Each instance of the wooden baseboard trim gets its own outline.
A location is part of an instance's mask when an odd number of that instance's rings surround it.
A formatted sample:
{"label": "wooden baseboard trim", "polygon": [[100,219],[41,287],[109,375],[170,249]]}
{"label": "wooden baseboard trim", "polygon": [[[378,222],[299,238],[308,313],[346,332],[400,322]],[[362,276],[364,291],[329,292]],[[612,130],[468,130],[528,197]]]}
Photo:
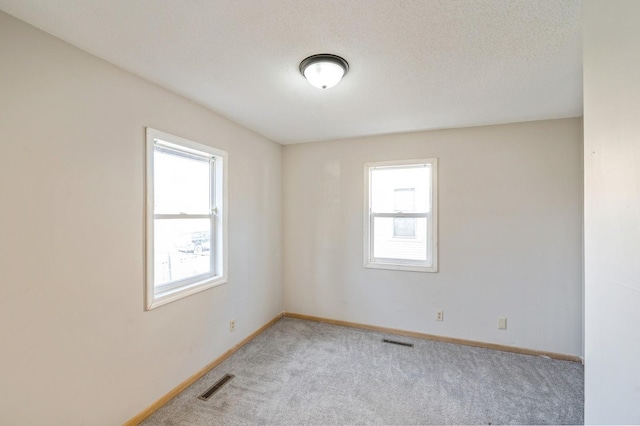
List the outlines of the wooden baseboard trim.
{"label": "wooden baseboard trim", "polygon": [[168,393],[159,399],[140,413],[126,422],[123,426],[136,426],[185,389],[232,355],[249,342],[284,316],[284,312],[276,316],[267,323],[254,332],[230,349],[177,386]]}
{"label": "wooden baseboard trim", "polygon": [[582,363],[582,359],[577,356],[536,350],[483,342],[442,336],[377,326],[312,316],[288,312],[284,312],[284,316],[290,318],[294,318],[356,328],[388,333],[398,335],[442,342],[451,343],[515,353],[538,356],[546,356],[553,359],[576,362]]}

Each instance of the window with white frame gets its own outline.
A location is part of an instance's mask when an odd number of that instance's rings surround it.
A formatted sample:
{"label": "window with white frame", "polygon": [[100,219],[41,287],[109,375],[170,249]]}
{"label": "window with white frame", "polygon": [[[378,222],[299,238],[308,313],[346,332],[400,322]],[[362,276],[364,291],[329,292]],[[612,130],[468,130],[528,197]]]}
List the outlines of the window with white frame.
{"label": "window with white frame", "polygon": [[371,268],[429,272],[437,272],[437,158],[399,161],[390,161],[366,163],[364,168],[366,196],[365,204],[365,266]]}
{"label": "window with white frame", "polygon": [[147,127],[146,151],[146,308],[151,309],[223,283],[227,282],[226,251],[226,172],[227,152]]}

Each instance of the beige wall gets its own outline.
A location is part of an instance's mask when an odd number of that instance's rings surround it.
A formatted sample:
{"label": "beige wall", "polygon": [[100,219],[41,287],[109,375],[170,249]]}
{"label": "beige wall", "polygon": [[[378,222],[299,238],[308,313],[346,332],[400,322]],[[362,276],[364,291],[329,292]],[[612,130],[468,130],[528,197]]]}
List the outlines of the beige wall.
{"label": "beige wall", "polygon": [[[281,147],[222,118],[201,107],[89,55],[0,12],[0,290],[0,423],[10,425],[115,425],[126,421],[279,313],[282,306],[281,271]],[[148,312],[143,311],[143,217],[145,125],[229,151],[229,283]],[[228,332],[228,319],[236,318],[236,332]]]}
{"label": "beige wall", "polygon": [[614,2],[586,1],[584,8],[584,45],[585,223],[585,422],[591,424],[640,424],[640,121],[638,116],[640,93],[638,78],[640,74],[640,26],[637,21],[640,14],[640,2],[627,0]]}
{"label": "beige wall", "polygon": [[[582,355],[582,125],[580,119],[559,120],[373,137],[289,146],[284,147],[284,305],[286,310],[305,314],[447,336],[575,355]],[[419,158],[437,157],[439,161],[439,273],[427,273],[364,269],[363,264],[363,163],[370,161]],[[497,330],[497,317],[508,317],[508,330]],[[444,310],[444,322],[435,322],[436,310]]]}

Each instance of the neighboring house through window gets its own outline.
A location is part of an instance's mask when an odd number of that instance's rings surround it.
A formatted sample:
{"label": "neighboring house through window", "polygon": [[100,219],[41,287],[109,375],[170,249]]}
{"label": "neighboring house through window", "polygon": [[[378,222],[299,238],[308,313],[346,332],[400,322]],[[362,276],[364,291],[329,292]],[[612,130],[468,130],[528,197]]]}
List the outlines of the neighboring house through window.
{"label": "neighboring house through window", "polygon": [[377,162],[365,164],[365,189],[367,195],[365,209],[365,266],[371,268],[432,272],[437,272],[437,159],[418,159],[414,160]]}
{"label": "neighboring house through window", "polygon": [[[395,211],[401,213],[415,213],[415,188],[399,188],[394,190],[394,199]],[[416,238],[416,218],[402,217],[394,217],[393,222],[393,237],[398,238]]]}
{"label": "neighboring house through window", "polygon": [[147,127],[147,162],[146,185],[147,190],[146,219],[146,308],[151,309],[186,296],[223,283],[227,281],[226,254],[226,178],[225,173],[227,153],[217,149]]}

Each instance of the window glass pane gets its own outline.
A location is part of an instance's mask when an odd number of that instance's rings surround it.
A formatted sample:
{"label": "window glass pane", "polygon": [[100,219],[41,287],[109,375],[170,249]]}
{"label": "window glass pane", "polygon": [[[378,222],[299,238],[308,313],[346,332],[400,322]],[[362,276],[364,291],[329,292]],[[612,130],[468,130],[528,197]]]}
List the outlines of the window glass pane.
{"label": "window glass pane", "polygon": [[397,238],[416,238],[416,218],[393,218],[394,223],[393,224],[394,227],[393,236]]}
{"label": "window glass pane", "polygon": [[375,168],[371,170],[371,207],[373,212],[382,213],[390,213],[398,211],[407,212],[430,212],[431,166],[425,166],[418,166]]}
{"label": "window glass pane", "polygon": [[211,240],[210,227],[211,221],[207,219],[155,219],[154,224],[154,258],[155,262],[154,269],[155,286],[157,286],[211,272]]}
{"label": "window glass pane", "polygon": [[181,213],[200,214],[208,214],[210,210],[210,162],[208,158],[192,156],[188,154],[182,155],[177,151],[156,147],[154,154],[154,201],[156,214],[177,214]]}
{"label": "window glass pane", "polygon": [[394,190],[394,210],[397,212],[415,212],[415,188],[399,188]]}
{"label": "window glass pane", "polygon": [[[373,217],[373,254],[374,258],[414,260],[427,261],[427,235],[427,218],[404,218],[382,217]],[[414,221],[415,238],[399,237],[394,235],[396,228],[396,221]],[[412,226],[405,226],[409,222],[405,222],[403,231]]]}

